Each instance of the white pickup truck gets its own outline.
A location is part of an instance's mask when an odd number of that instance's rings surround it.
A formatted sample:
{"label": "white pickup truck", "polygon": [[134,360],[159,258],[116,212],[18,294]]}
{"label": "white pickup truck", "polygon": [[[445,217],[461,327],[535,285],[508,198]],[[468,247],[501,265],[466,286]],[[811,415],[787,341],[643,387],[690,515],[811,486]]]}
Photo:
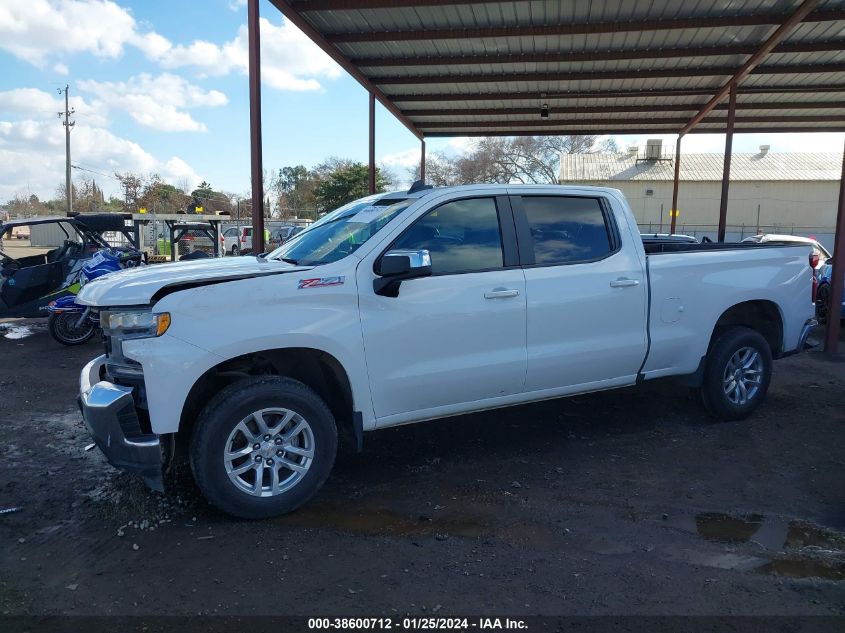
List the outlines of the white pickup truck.
{"label": "white pickup truck", "polygon": [[673,375],[700,391],[704,405],[718,418],[746,418],[765,398],[774,359],[802,350],[812,322],[810,247],[643,241],[625,197],[615,189],[565,186],[470,186],[436,189],[413,186],[410,191],[374,195],[336,209],[272,253],[259,256],[175,263],[114,273],[85,285],[77,300],[99,311],[107,351],[82,369],[80,403],[89,432],[112,464],[143,475],[150,487],[162,488],[162,470],[181,445],[186,448],[197,483],[211,504],[236,516],[255,518],[290,512],[312,497],[331,472],[340,436],[361,451],[364,431],[632,384]]}

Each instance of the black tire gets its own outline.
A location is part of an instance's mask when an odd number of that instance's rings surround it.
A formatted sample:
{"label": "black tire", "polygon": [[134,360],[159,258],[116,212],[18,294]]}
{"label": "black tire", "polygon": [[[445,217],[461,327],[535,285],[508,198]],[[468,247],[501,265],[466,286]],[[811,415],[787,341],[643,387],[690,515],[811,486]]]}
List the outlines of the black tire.
{"label": "black tire", "polygon": [[238,246],[237,245],[233,245],[231,249],[231,256],[239,256],[240,252],[240,250]]}
{"label": "black tire", "polygon": [[[772,368],[772,357],[770,345],[761,334],[749,328],[743,327],[734,327],[721,334],[712,344],[707,356],[702,387],[700,391],[704,405],[711,414],[723,420],[733,421],[747,418],[760,404],[765,398],[771,380]],[[729,396],[726,390],[730,388],[730,383],[726,383],[726,376],[729,380],[728,367],[735,355],[748,348],[759,355],[759,366],[756,360],[754,367],[759,367],[759,384],[753,385],[757,388],[747,389],[744,403],[738,386]],[[749,372],[746,376],[757,375]],[[748,393],[753,390],[753,395]]]}
{"label": "black tire", "polygon": [[825,283],[819,286],[816,293],[816,315],[819,322],[823,324],[827,322],[830,306],[830,285]]}
{"label": "black tire", "polygon": [[[201,413],[194,427],[190,447],[190,462],[197,484],[208,501],[223,512],[246,519],[259,519],[277,516],[293,511],[311,499],[325,482],[333,467],[337,449],[337,430],[334,418],[327,405],[312,389],[297,381],[286,377],[266,376],[241,380],[226,387],[210,400]],[[238,425],[255,411],[280,408],[294,412],[307,422],[312,436],[312,456],[308,469],[290,489],[272,496],[255,496],[240,488],[228,474],[224,451],[231,448],[230,436]],[[272,474],[266,464],[261,471],[263,481],[268,481]],[[265,462],[269,464],[274,455],[264,456]],[[246,465],[252,455],[236,466]]]}
{"label": "black tire", "polygon": [[48,319],[48,330],[52,337],[58,342],[67,346],[74,346],[83,344],[89,341],[96,333],[96,325],[88,318],[83,326],[78,328],[74,327],[81,315],[78,313],[62,312],[60,313],[51,313]]}

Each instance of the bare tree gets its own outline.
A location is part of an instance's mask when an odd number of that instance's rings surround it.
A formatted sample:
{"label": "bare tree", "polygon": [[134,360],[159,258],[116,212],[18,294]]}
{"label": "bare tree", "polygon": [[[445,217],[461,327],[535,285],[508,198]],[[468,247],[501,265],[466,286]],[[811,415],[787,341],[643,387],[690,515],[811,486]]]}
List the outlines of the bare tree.
{"label": "bare tree", "polygon": [[[601,151],[616,151],[612,137],[601,143],[597,135],[569,135],[564,136],[481,137],[470,150],[462,155],[452,158],[440,153],[431,154],[426,162],[427,181],[437,186],[478,183],[523,183],[528,184],[557,183],[558,179],[560,155]],[[414,174],[420,173],[416,168]]]}

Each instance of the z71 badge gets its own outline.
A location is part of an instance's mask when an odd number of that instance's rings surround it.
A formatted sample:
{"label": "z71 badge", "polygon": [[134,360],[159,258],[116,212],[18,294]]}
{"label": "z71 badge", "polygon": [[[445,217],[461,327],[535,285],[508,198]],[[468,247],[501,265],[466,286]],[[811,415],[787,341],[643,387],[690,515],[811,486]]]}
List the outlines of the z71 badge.
{"label": "z71 badge", "polygon": [[298,289],[313,288],[343,285],[345,282],[345,276],[333,276],[331,277],[304,279],[299,280]]}

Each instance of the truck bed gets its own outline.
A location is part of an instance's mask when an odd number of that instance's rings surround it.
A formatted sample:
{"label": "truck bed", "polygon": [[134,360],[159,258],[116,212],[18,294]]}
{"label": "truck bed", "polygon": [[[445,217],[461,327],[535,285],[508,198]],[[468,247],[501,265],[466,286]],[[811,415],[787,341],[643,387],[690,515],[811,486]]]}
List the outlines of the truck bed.
{"label": "truck bed", "polygon": [[809,252],[809,246],[800,244],[790,245],[775,243],[767,243],[763,244],[755,243],[721,243],[717,242],[707,243],[688,243],[672,242],[644,241],[643,245],[646,253],[650,255],[656,255],[666,253],[679,253],[709,251],[742,250],[755,250],[771,248],[782,248],[801,247],[805,249]]}

